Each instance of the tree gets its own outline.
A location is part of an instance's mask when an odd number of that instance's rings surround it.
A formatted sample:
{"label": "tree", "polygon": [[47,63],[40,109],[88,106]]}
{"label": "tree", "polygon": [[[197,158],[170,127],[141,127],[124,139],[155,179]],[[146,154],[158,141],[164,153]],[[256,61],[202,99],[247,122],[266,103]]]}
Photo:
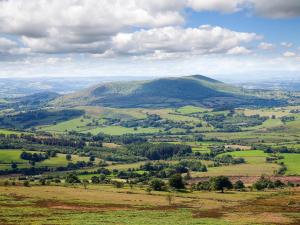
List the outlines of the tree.
{"label": "tree", "polygon": [[90,156],[89,161],[94,162],[95,160],[95,156]]}
{"label": "tree", "polygon": [[235,188],[233,189],[240,190],[245,188],[244,184],[241,180],[237,180],[239,181],[236,181],[233,187]]}
{"label": "tree", "polygon": [[184,189],[185,187],[181,174],[176,174],[172,175],[169,179],[169,183],[170,187],[177,189]]}
{"label": "tree", "polygon": [[74,184],[75,183],[81,183],[80,179],[78,178],[76,174],[72,173],[71,173],[67,175],[66,179],[66,183]]}
{"label": "tree", "polygon": [[72,158],[71,154],[67,154],[66,156],[66,160],[70,161]]}
{"label": "tree", "polygon": [[164,189],[165,185],[164,181],[163,181],[160,179],[156,178],[156,179],[151,180],[150,185],[151,188],[156,191],[162,191]]}
{"label": "tree", "polygon": [[11,164],[11,168],[14,170],[18,168],[18,167],[17,163],[13,162]]}
{"label": "tree", "polygon": [[212,190],[221,191],[223,193],[224,193],[224,189],[227,188],[227,189],[231,189],[233,186],[231,182],[228,177],[224,176],[217,176],[219,177],[214,177],[210,179],[210,183],[211,187]]}
{"label": "tree", "polygon": [[101,182],[100,181],[99,177],[95,176],[94,175],[91,179],[91,181],[93,184],[97,184]]}

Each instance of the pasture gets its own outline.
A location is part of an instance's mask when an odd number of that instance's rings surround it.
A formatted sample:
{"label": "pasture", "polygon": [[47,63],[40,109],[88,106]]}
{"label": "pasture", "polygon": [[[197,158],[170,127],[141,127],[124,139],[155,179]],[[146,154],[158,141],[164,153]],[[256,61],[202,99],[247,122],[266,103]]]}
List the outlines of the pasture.
{"label": "pasture", "polygon": [[[30,166],[29,162],[20,158],[20,154],[22,153],[23,149],[20,150],[2,149],[0,151],[0,168],[3,169],[11,169],[11,163],[13,162],[17,163],[19,169],[20,168],[29,168]],[[75,155],[72,155],[72,157],[71,161],[68,161],[65,154],[57,154],[57,156],[56,157],[52,157],[43,161],[39,162],[38,162],[34,165],[37,167],[43,167],[48,166],[46,167],[51,167],[68,166],[66,165],[70,162],[84,161],[88,161],[90,159],[87,157],[83,157]],[[39,153],[41,152],[31,151],[27,151],[26,149],[26,152],[35,153]]]}

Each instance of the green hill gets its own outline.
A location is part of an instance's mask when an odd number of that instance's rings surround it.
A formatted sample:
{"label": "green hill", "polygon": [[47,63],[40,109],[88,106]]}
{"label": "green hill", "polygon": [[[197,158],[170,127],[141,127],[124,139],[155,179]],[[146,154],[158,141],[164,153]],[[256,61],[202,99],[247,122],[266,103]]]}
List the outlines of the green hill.
{"label": "green hill", "polygon": [[73,94],[63,96],[58,98],[52,103],[57,106],[68,106],[91,105],[96,105],[110,107],[157,107],[178,107],[186,105],[191,105],[211,107],[224,107],[245,105],[254,104],[252,105],[271,104],[277,104],[273,100],[261,99],[257,97],[244,93],[242,89],[228,85],[219,81],[200,75],[195,75],[191,76],[174,78],[164,78],[147,81],[110,82],[112,83],[101,84]]}

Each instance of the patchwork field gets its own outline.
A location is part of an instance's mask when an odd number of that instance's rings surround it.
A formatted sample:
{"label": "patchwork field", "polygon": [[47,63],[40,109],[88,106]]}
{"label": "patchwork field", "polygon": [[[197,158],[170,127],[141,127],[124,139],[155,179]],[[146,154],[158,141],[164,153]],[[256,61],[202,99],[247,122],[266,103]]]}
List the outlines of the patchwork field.
{"label": "patchwork field", "polygon": [[[17,163],[19,169],[20,168],[27,168],[31,167],[31,166],[27,160],[24,160],[20,158],[20,154],[21,154],[23,150],[0,149],[0,168],[3,169],[11,169],[11,163],[13,162]],[[57,154],[57,156],[49,159],[47,159],[41,162],[38,162],[34,165],[37,167],[46,167],[44,166],[51,167],[66,166],[69,162],[86,161],[90,160],[89,159],[88,157],[81,157],[76,155],[72,155],[72,157],[71,161],[68,161],[65,154]],[[38,153],[40,152],[32,151],[27,151],[26,149],[26,152],[33,153]]]}

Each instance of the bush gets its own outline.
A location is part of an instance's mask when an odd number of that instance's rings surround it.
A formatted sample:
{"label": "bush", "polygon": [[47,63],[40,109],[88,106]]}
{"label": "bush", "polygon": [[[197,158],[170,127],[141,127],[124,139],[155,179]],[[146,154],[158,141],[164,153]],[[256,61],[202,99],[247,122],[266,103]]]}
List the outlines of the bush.
{"label": "bush", "polygon": [[81,182],[77,175],[73,173],[69,174],[66,178],[66,183],[74,184],[75,183],[81,183]]}
{"label": "bush", "polygon": [[267,189],[273,188],[275,187],[273,182],[269,179],[268,179],[263,176],[260,179],[253,184],[253,188],[255,188],[257,190],[263,190],[269,188]]}
{"label": "bush", "polygon": [[176,189],[184,189],[185,187],[181,174],[175,174],[171,176],[169,180],[169,186]]}
{"label": "bush", "polygon": [[156,191],[161,191],[165,189],[165,182],[160,179],[156,178],[156,179],[151,180],[150,185],[151,188]]}
{"label": "bush", "polygon": [[112,183],[114,187],[119,188],[123,188],[124,186],[124,182],[118,181],[113,181]]}
{"label": "bush", "polygon": [[275,188],[281,188],[285,186],[285,185],[282,181],[278,180],[277,179],[274,183]]}
{"label": "bush", "polygon": [[100,181],[99,177],[95,176],[94,175],[91,179],[91,182],[94,184],[99,184],[100,182]]}
{"label": "bush", "polygon": [[25,180],[23,183],[23,186],[28,187],[30,187],[30,185],[29,181]]}
{"label": "bush", "polygon": [[245,188],[244,184],[241,180],[238,180],[238,182],[237,180],[233,186],[235,188],[233,189],[240,190]]}
{"label": "bush", "polygon": [[197,190],[210,190],[211,189],[210,184],[210,182],[209,181],[205,181],[203,182],[199,182],[196,187]]}

